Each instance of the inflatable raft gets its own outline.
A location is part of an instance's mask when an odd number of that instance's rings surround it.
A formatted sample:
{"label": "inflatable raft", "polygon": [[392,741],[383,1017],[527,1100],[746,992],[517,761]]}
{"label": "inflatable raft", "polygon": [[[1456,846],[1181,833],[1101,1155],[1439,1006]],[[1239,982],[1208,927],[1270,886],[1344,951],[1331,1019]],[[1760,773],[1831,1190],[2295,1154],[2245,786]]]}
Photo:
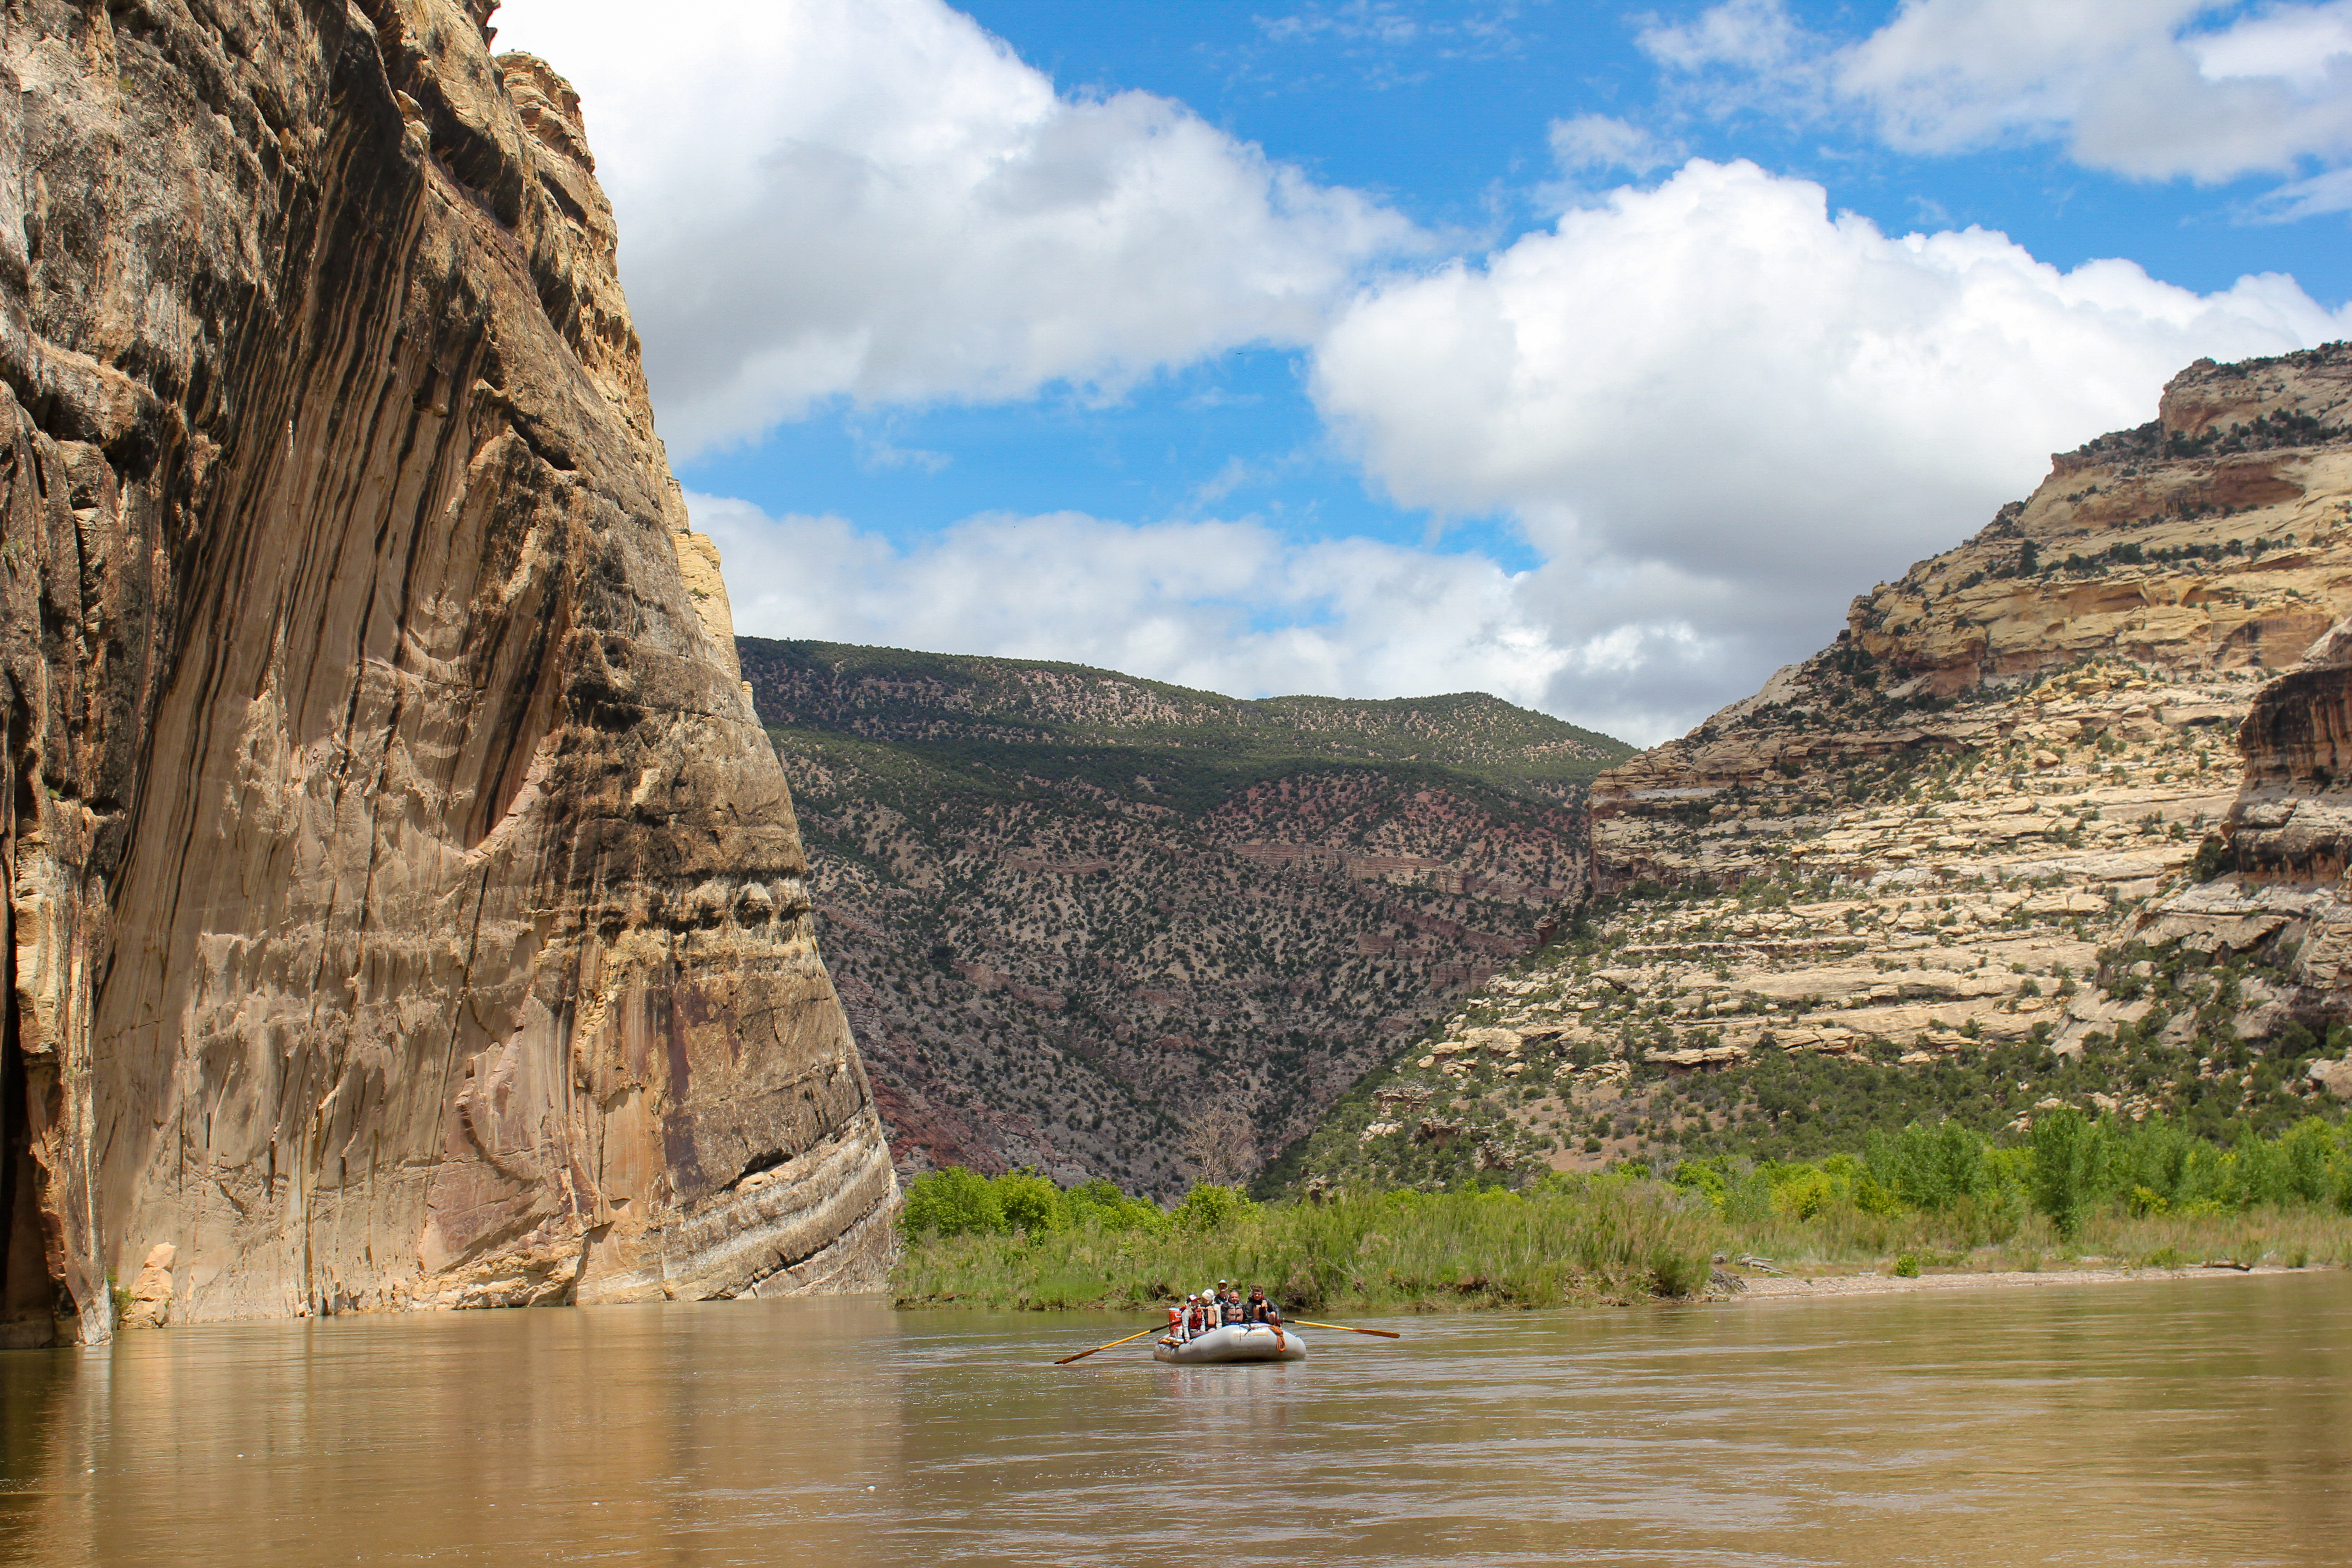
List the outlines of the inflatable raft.
{"label": "inflatable raft", "polygon": [[1154,1342],[1154,1360],[1173,1364],[1215,1364],[1257,1362],[1293,1362],[1304,1360],[1307,1350],[1298,1333],[1286,1328],[1281,1331],[1278,1343],[1276,1331],[1265,1325],[1229,1325],[1208,1331],[1180,1345]]}

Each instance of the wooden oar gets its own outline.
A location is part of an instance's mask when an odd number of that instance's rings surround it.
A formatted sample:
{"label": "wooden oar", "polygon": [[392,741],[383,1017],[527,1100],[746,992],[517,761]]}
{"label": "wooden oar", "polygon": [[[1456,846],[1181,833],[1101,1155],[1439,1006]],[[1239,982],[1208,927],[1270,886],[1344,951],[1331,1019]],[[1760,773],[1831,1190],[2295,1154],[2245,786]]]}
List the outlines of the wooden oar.
{"label": "wooden oar", "polygon": [[1054,1364],[1066,1365],[1083,1358],[1150,1334],[1160,1331],[1157,1326],[1097,1347],[1066,1357],[1058,1359]]}
{"label": "wooden oar", "polygon": [[1293,1320],[1297,1325],[1395,1339],[1402,1339],[1401,1333],[1395,1331],[1315,1322],[1303,1320]]}

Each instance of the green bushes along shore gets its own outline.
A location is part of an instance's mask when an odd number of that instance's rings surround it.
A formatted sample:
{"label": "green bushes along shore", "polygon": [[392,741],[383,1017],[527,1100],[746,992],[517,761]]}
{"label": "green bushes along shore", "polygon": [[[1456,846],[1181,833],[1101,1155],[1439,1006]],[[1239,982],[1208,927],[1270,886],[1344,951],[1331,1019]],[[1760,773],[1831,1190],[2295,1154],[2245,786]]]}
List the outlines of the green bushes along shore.
{"label": "green bushes along shore", "polygon": [[1223,1276],[1262,1285],[1294,1311],[1538,1307],[1685,1297],[1707,1290],[1718,1258],[1765,1258],[1787,1271],[2028,1268],[2094,1261],[2126,1266],[2352,1264],[2352,1131],[2311,1119],[2270,1140],[2249,1137],[2225,1151],[2159,1119],[2137,1124],[2050,1110],[2023,1142],[2001,1144],[1953,1122],[1874,1138],[1863,1153],[1761,1164],[1717,1155],[1654,1173],[1635,1166],[1589,1175],[1549,1175],[1525,1187],[1354,1193],[1259,1205],[1232,1189],[1202,1184],[1170,1211],[1096,1181],[1067,1189],[1028,1171],[985,1178],[955,1167],[914,1179],[901,1222],[907,1244],[893,1281],[899,1305],[1045,1310],[1152,1308]]}
{"label": "green bushes along shore", "polygon": [[[1199,1186],[1171,1213],[1143,1204],[1114,1208],[1082,1200],[1030,1228],[927,1229],[911,1237],[893,1280],[900,1305],[958,1305],[1003,1309],[1154,1308],[1223,1277],[1262,1286],[1294,1313],[1341,1307],[1527,1306],[1696,1294],[1706,1286],[1718,1225],[1702,1205],[1658,1182],[1605,1177],[1560,1182],[1533,1192],[1388,1193],[1261,1207],[1225,1187]],[[931,1203],[924,1184],[941,1178],[966,1191],[981,1179],[950,1170],[911,1184],[909,1210]]]}

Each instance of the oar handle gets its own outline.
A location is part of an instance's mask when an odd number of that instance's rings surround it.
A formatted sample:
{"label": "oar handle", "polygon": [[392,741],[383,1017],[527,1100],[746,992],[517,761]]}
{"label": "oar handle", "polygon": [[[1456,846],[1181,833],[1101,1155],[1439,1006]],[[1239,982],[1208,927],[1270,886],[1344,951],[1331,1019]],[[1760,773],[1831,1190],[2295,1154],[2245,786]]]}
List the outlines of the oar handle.
{"label": "oar handle", "polygon": [[1402,1334],[1395,1331],[1315,1322],[1304,1320],[1294,1320],[1299,1325],[1401,1340]]}

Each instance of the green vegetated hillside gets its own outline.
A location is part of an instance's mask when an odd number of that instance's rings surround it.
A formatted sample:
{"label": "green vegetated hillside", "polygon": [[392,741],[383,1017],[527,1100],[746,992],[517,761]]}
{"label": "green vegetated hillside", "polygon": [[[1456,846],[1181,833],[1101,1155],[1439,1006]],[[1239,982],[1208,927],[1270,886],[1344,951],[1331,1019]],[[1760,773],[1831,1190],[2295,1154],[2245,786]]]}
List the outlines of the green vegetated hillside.
{"label": "green vegetated hillside", "polygon": [[1586,856],[1579,802],[1589,779],[1632,748],[1480,694],[1377,702],[1302,698],[1244,701],[1069,665],[740,638],[742,667],[785,764],[810,849],[826,961],[852,1016],[903,1167],[959,1163],[991,1171],[1034,1163],[1065,1179],[1105,1175],[1130,1190],[1173,1195],[1200,1175],[1235,1180],[1307,1130],[1343,1089],[1491,971],[1536,944],[1547,918],[1584,893]]}
{"label": "green vegetated hillside", "polygon": [[1381,701],[1306,697],[1241,700],[1074,665],[795,641],[739,638],[739,648],[763,719],[772,726],[886,742],[922,756],[929,769],[906,772],[906,786],[962,767],[975,787],[1024,781],[1083,783],[1119,795],[1198,811],[1213,807],[1240,786],[1291,773],[1306,760],[1371,763],[1395,778],[1486,784],[1503,796],[1570,802],[1599,771],[1633,752],[1625,743],[1480,692]]}

